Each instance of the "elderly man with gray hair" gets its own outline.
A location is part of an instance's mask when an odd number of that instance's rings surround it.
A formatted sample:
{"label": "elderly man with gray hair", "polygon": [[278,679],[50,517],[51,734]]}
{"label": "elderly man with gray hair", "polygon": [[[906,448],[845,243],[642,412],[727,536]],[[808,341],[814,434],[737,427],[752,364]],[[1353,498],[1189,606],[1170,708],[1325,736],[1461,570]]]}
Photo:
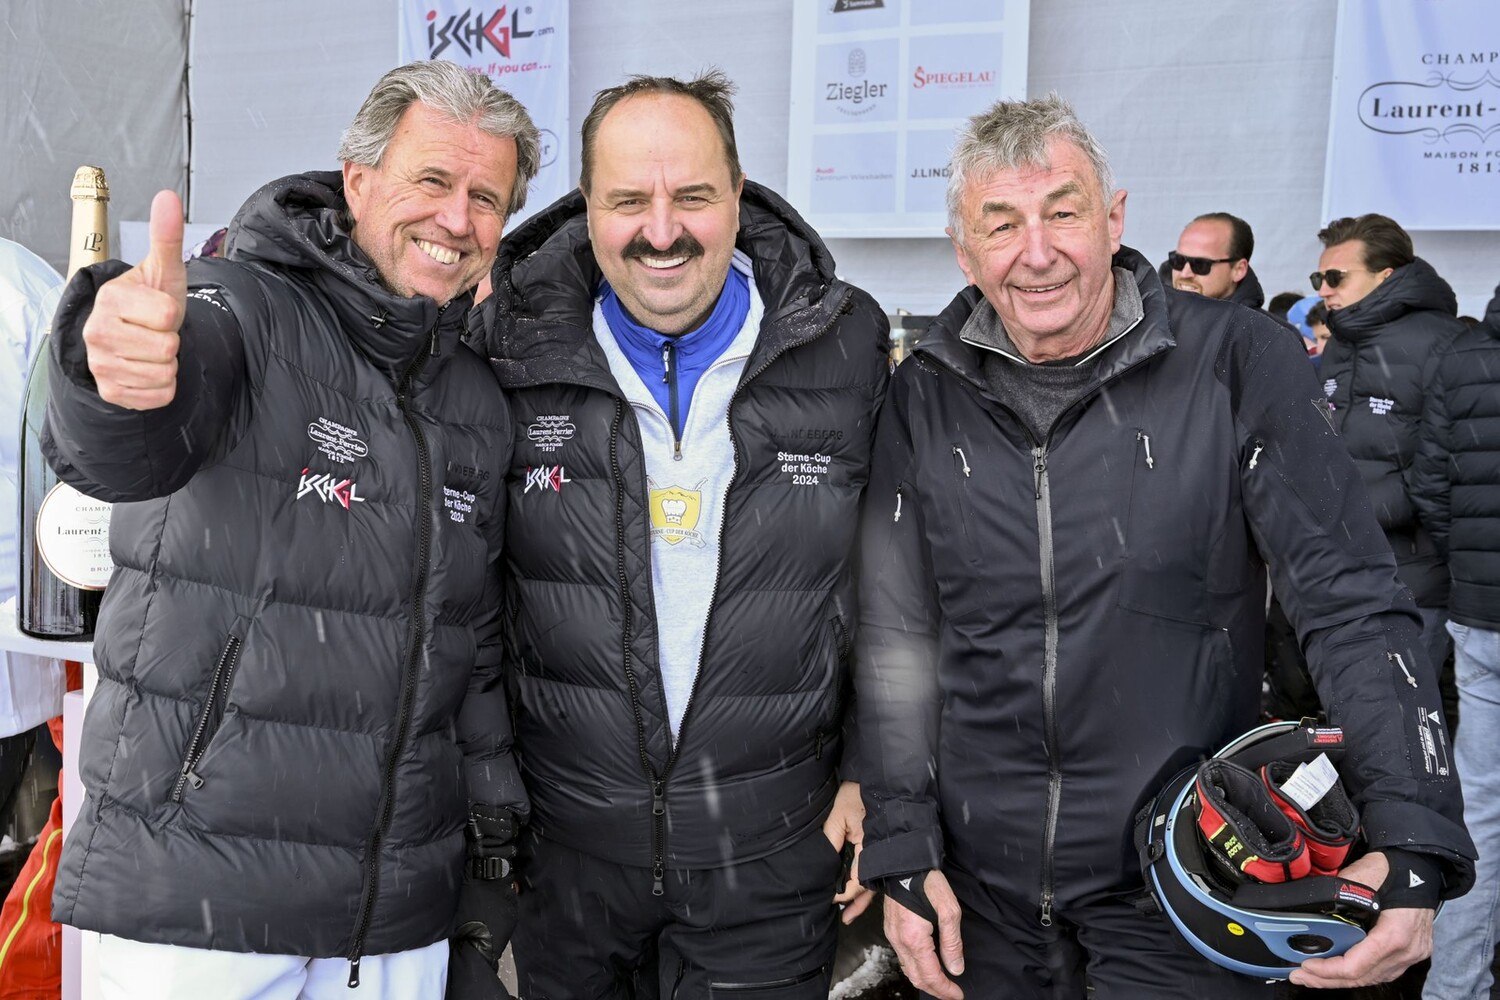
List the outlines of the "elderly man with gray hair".
{"label": "elderly man with gray hair", "polygon": [[1273,320],[1214,299],[1166,290],[1148,260],[1121,244],[1127,193],[1113,187],[1105,153],[1066,103],[1056,97],[998,104],[969,123],[957,142],[949,190],[950,238],[969,286],[957,296],[894,378],[880,422],[863,515],[863,557],[856,673],[866,812],[861,878],[886,892],[886,928],[909,977],[932,997],[1266,997],[1266,982],[1226,971],[1186,949],[1148,899],[1131,833],[1137,812],[1181,769],[1211,754],[1257,722],[1266,568],[1300,637],[1325,703],[1349,742],[1341,770],[1371,850],[1340,874],[1381,890],[1384,909],[1366,938],[1343,956],[1307,961],[1290,975],[1307,986],[1340,986],[1391,979],[1428,952],[1437,898],[1463,893],[1474,875],[1456,779],[1417,740],[1441,705],[1416,616],[1354,468],[1333,432],[1300,344]]}
{"label": "elderly man with gray hair", "polygon": [[[527,802],[510,750],[509,714],[500,675],[499,563],[512,435],[510,413],[487,364],[460,341],[474,286],[493,262],[507,217],[521,207],[539,161],[538,131],[521,105],[486,79],[448,62],[418,62],[394,69],[377,83],[342,138],[343,170],[283,177],[252,195],[229,229],[227,258],[182,262],[182,205],[171,191],[152,203],[150,253],[136,268],[111,261],[78,273],[63,297],[52,338],[51,401],[44,441],[50,461],[67,483],[116,504],[110,538],[115,566],[95,638],[100,681],[85,721],[79,765],[88,796],[65,846],[52,905],[58,921],[99,932],[103,996],[126,998],[438,997],[444,992],[456,908],[468,917],[481,897],[498,902],[487,945],[502,949],[514,911],[507,844]],[[492,992],[500,993],[492,953],[485,963]]]}

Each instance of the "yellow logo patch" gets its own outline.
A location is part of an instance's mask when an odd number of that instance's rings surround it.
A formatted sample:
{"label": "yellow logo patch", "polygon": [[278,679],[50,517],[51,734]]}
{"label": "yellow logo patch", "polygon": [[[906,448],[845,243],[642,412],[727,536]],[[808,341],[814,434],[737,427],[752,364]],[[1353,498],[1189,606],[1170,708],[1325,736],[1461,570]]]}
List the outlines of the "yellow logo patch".
{"label": "yellow logo patch", "polygon": [[649,508],[652,527],[651,534],[653,539],[659,538],[674,546],[686,539],[698,547],[706,546],[706,540],[697,528],[702,512],[702,483],[691,489],[678,486],[659,488],[648,482],[649,492]]}

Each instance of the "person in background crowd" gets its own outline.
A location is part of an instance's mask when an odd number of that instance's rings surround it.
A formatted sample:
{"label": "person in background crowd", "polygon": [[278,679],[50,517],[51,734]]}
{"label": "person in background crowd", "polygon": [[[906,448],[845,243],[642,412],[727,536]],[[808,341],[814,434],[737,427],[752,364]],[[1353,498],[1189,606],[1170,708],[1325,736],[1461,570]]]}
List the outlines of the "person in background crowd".
{"label": "person in background crowd", "polygon": [[1373,509],[1395,555],[1401,582],[1411,590],[1423,617],[1423,641],[1431,661],[1439,666],[1450,725],[1459,722],[1449,654],[1450,640],[1445,628],[1449,578],[1441,552],[1420,520],[1411,495],[1411,471],[1427,386],[1441,354],[1465,326],[1456,318],[1456,298],[1451,288],[1427,262],[1415,256],[1411,238],[1395,221],[1381,214],[1336,219],[1317,234],[1324,248],[1310,281],[1328,309],[1329,337],[1322,354],[1323,393],[1331,403],[1333,420],[1368,489]]}
{"label": "person in background crowd", "polygon": [[1169,271],[1172,286],[1181,291],[1191,292],[1211,298],[1224,299],[1259,310],[1264,302],[1264,292],[1249,262],[1254,248],[1253,232],[1246,221],[1226,212],[1212,212],[1197,217],[1185,227],[1179,238],[1176,250],[1169,255],[1164,267]]}
{"label": "person in background crowd", "polygon": [[1314,334],[1315,342],[1315,348],[1310,352],[1315,358],[1321,356],[1331,335],[1331,331],[1328,325],[1328,309],[1325,303],[1320,302],[1309,309],[1305,318],[1307,324]]}
{"label": "person in background crowd", "polygon": [[[439,60],[396,67],[377,82],[341,138],[342,170],[282,177],[253,194],[229,233],[227,258],[183,262],[181,202],[167,190],[152,203],[150,253],[136,268],[112,261],[78,272],[57,311],[44,449],[63,480],[114,504],[110,546],[116,564],[95,636],[99,684],[86,716],[79,765],[88,796],[65,848],[52,906],[59,920],[99,933],[103,996],[112,998],[441,997],[451,956],[504,948],[515,907],[505,862],[508,835],[526,800],[510,750],[509,712],[501,679],[500,551],[511,435],[509,411],[487,364],[459,341],[474,286],[494,258],[506,218],[520,208],[539,163],[539,133],[522,105],[482,75]],[[502,994],[494,953],[480,956],[492,995]]]}
{"label": "person in background crowd", "polygon": [[1371,848],[1341,874],[1381,889],[1383,910],[1369,936],[1341,957],[1306,961],[1292,976],[1303,985],[1331,987],[1389,980],[1426,955],[1438,898],[1462,894],[1474,877],[1457,778],[1427,763],[1413,718],[1439,710],[1434,674],[1419,644],[1420,623],[1354,469],[1321,408],[1302,349],[1274,319],[1204,296],[1167,293],[1143,256],[1121,245],[1127,193],[1112,187],[1105,152],[1058,97],[996,104],[959,133],[949,180],[950,237],[969,287],[960,293],[895,375],[879,426],[864,512],[856,684],[867,814],[861,873],[886,894],[886,931],[913,983],[936,998],[1127,997],[1267,997],[1269,986],[1206,962],[1177,940],[1165,916],[1150,912],[1131,833],[1136,812],[1181,768],[1212,753],[1257,721],[1267,566],[1350,747],[1341,769]]}
{"label": "person in background crowd", "polygon": [[1289,311],[1302,297],[1298,292],[1284,291],[1273,296],[1266,308],[1267,313],[1277,319],[1287,320]]}
{"label": "person in background crowd", "polygon": [[667,996],[826,1000],[840,903],[848,921],[872,899],[852,879],[841,893],[841,849],[860,840],[862,813],[851,748],[842,749],[854,612],[852,548],[878,407],[888,378],[888,320],[870,296],[838,279],[825,244],[779,196],[743,177],[734,137],[729,81],[716,72],[692,81],[642,76],[597,94],[583,125],[581,186],[506,239],[481,316],[487,345],[517,418],[507,548],[518,742],[533,814],[520,859],[522,914],[514,945],[521,994],[533,1000]]}
{"label": "person in background crowd", "polygon": [[1446,559],[1451,582],[1448,630],[1454,642],[1461,724],[1455,739],[1455,761],[1466,790],[1465,821],[1479,851],[1475,890],[1448,906],[1435,930],[1433,961],[1423,995],[1429,1000],[1488,1000],[1491,994],[1491,969],[1500,926],[1500,290],[1498,286],[1483,322],[1459,336],[1440,360],[1425,394],[1418,453],[1414,464],[1412,498],[1441,555]]}
{"label": "person in background crowd", "polygon": [[[26,383],[34,351],[39,347],[57,301],[63,279],[52,267],[20,244],[0,238],[0,335],[3,358],[0,368],[0,470],[5,485],[0,495],[0,601],[17,597],[18,452]],[[44,893],[36,889],[55,872],[60,813],[54,804],[55,823],[49,821],[22,872],[8,896],[0,916],[0,997],[10,990],[57,991],[60,975],[57,926],[47,919]],[[63,665],[59,660],[0,650],[0,832],[10,823],[39,728],[61,713],[64,684]]]}

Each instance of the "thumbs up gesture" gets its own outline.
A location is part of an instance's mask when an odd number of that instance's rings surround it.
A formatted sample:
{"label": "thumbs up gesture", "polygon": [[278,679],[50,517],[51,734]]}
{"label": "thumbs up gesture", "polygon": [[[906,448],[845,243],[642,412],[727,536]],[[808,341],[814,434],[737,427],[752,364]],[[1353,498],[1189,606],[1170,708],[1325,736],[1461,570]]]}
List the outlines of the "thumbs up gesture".
{"label": "thumbs up gesture", "polygon": [[138,266],[99,287],[94,308],[84,327],[83,336],[89,366],[101,399],[128,409],[149,410],[166,406],[175,396],[178,369],[179,333],[186,310],[186,272],[182,257],[184,227],[181,201],[174,192],[160,191],[151,205],[149,253]]}

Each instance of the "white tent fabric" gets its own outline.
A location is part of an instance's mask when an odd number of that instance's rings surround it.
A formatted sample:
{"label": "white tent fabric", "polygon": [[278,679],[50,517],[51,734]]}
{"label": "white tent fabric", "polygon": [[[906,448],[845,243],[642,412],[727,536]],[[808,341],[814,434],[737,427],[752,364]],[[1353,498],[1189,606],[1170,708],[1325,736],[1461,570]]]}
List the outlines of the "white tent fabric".
{"label": "white tent fabric", "polygon": [[[1309,290],[1305,275],[1315,269],[1331,81],[1335,4],[1292,0],[1242,0],[1216,5],[1152,5],[1126,0],[1046,0],[1032,4],[1029,92],[1056,90],[1071,99],[1110,151],[1118,181],[1130,191],[1125,240],[1156,260],[1164,257],[1189,217],[1223,209],[1246,217],[1257,233],[1254,265],[1268,293]],[[150,190],[181,177],[182,147],[170,119],[181,112],[180,60],[163,40],[182,36],[180,0],[141,0],[115,13],[109,4],[13,0],[7,32],[0,32],[1,137],[0,230],[60,264],[67,205],[44,216],[39,192],[109,150],[130,150],[113,171],[116,218],[143,218]],[[194,136],[191,210],[193,221],[223,223],[256,185],[293,170],[332,167],[338,134],[375,78],[397,60],[395,0],[265,0],[239,5],[216,0],[194,4],[192,98]],[[673,0],[638,0],[629,4],[574,2],[571,14],[571,119],[581,123],[593,93],[631,72],[688,73],[717,64],[739,83],[737,130],[747,173],[781,191],[785,188],[792,0],[699,0],[690,19]],[[846,277],[868,288],[888,310],[933,311],[945,304],[963,281],[940,232],[931,240],[834,240],[831,245]],[[1463,312],[1478,314],[1500,277],[1500,232],[1417,232],[1416,248],[1454,285]],[[90,75],[104,83],[109,101],[92,105],[60,81]],[[1333,169],[1360,169],[1335,157]]]}
{"label": "white tent fabric", "polygon": [[181,189],[185,173],[184,72],[187,34],[183,0],[133,0],[129,3],[86,2],[82,0],[5,0],[0,35],[0,235],[25,245],[60,271],[66,267],[71,208],[69,190],[76,167],[87,164],[103,167],[111,189],[111,220],[146,217],[153,194],[164,186]]}

